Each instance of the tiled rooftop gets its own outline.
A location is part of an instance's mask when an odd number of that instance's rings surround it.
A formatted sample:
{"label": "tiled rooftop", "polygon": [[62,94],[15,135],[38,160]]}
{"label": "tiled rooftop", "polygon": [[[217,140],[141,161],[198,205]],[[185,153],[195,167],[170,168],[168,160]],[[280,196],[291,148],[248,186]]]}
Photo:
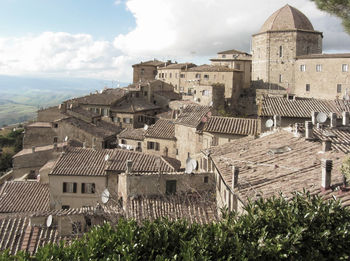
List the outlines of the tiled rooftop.
{"label": "tiled rooftop", "polygon": [[336,58],[350,58],[350,53],[336,53],[334,54],[314,54],[298,56],[297,55],[296,59],[319,59]]}
{"label": "tiled rooftop", "polygon": [[202,65],[188,69],[188,71],[197,72],[228,72],[241,71],[239,70],[233,69],[223,66],[209,65],[205,64],[203,65]]}
{"label": "tiled rooftop", "polygon": [[71,115],[70,112],[72,112],[80,115],[84,117],[89,118],[99,117],[100,115],[96,113],[86,109],[81,108],[83,107],[77,106],[75,107],[73,107],[67,110],[67,114]]}
{"label": "tiled rooftop", "polygon": [[32,127],[47,128],[51,128],[52,126],[50,122],[36,122],[29,124],[25,127]]}
{"label": "tiled rooftop", "polygon": [[153,93],[156,95],[158,95],[166,98],[170,100],[180,100],[182,96],[179,94],[173,91],[157,91]]}
{"label": "tiled rooftop", "polygon": [[230,49],[232,50],[229,50],[218,52],[218,54],[242,54],[249,55],[248,53],[239,51],[234,49]]}
{"label": "tiled rooftop", "polygon": [[156,138],[165,139],[175,139],[175,126],[174,122],[169,120],[168,120],[161,119],[157,120],[155,124],[149,127],[145,134],[146,137]]}
{"label": "tiled rooftop", "polygon": [[43,184],[36,181],[9,181],[5,182],[0,191],[0,213],[13,213],[26,212],[43,211],[49,209],[49,188],[47,184]]}
{"label": "tiled rooftop", "polygon": [[[53,145],[41,146],[35,147],[35,152],[40,152],[53,150],[54,149],[54,145],[52,144]],[[23,149],[13,156],[13,158],[25,155],[31,154],[32,152],[32,148],[28,148],[30,149]],[[65,145],[65,143],[58,143],[57,146],[58,148],[62,148],[63,145]]]}
{"label": "tiled rooftop", "polygon": [[92,94],[78,98],[77,98],[73,100],[79,103],[79,104],[96,105],[104,105],[109,106],[113,104],[115,102],[122,98],[126,95],[126,90],[122,88],[116,88],[112,89],[106,89],[101,92],[103,93],[98,93]]}
{"label": "tiled rooftop", "polygon": [[155,60],[144,61],[146,62],[141,62],[138,64],[134,64],[133,67],[135,66],[142,65],[157,66],[161,66],[165,64],[165,62],[160,61],[153,59]]}
{"label": "tiled rooftop", "polygon": [[178,117],[175,121],[176,124],[186,125],[187,126],[195,128],[200,124],[204,116],[206,116],[211,110],[212,109],[208,106],[204,106],[196,105],[188,104],[190,105],[185,105]]}
{"label": "tiled rooftop", "polygon": [[165,70],[172,69],[180,69],[182,70],[188,68],[196,67],[196,65],[192,63],[177,63],[173,64],[167,65],[168,66],[161,68]]}
{"label": "tiled rooftop", "polygon": [[[327,152],[320,153],[321,149],[321,145],[320,141],[307,141],[302,137],[297,137],[288,131],[282,130],[266,136],[256,139],[249,137],[244,138],[211,149],[212,157],[226,184],[231,187],[232,185],[232,166],[239,166],[238,188],[233,190],[243,203],[250,199],[255,199],[259,197],[267,198],[282,192],[285,196],[290,197],[292,192],[299,191],[308,190],[313,194],[318,194],[325,195],[325,198],[331,198],[332,195],[343,200],[343,205],[346,206],[350,205],[350,191],[337,191],[342,183],[342,175],[339,170],[344,153],[334,150]],[[325,158],[333,160],[332,180],[332,188],[322,193],[321,186],[321,159]]]}
{"label": "tiled rooftop", "polygon": [[144,140],[144,135],[146,131],[142,128],[130,129],[126,128],[118,135],[118,139],[125,139],[140,140],[140,141]]}
{"label": "tiled rooftop", "polygon": [[[172,172],[180,169],[178,160],[168,158],[131,151],[116,149],[111,149],[99,150],[79,148],[68,148],[67,152],[61,155],[50,175],[66,175],[89,176],[105,176],[106,174],[105,170],[115,171],[120,173],[126,171],[126,160],[133,160],[133,170],[136,172],[155,172],[159,171],[166,172]],[[106,155],[109,155],[109,161],[105,160]]]}
{"label": "tiled rooftop", "polygon": [[123,112],[132,113],[150,110],[156,110],[160,108],[160,107],[148,102],[144,99],[140,98],[133,98],[135,99],[128,100],[124,100],[111,108],[111,111],[116,112]]}
{"label": "tiled rooftop", "polygon": [[343,111],[350,111],[350,103],[344,100],[328,100],[308,98],[296,98],[295,100],[279,97],[271,97],[265,96],[261,102],[258,114],[260,116],[270,116],[279,115],[283,117],[302,118],[311,118],[311,112],[313,111],[320,112],[325,112],[328,116],[330,112],[335,112],[340,118]]}
{"label": "tiled rooftop", "polygon": [[238,118],[213,116],[205,123],[203,131],[207,132],[227,134],[236,135],[257,135],[258,133],[258,120],[256,119]]}

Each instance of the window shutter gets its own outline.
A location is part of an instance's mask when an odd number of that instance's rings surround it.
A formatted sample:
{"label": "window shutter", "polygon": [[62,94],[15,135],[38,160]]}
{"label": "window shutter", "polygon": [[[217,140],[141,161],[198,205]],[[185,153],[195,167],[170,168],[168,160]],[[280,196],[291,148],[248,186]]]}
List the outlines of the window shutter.
{"label": "window shutter", "polygon": [[160,147],[159,149],[159,143],[157,142],[156,141],[155,146],[157,151],[159,151]]}
{"label": "window shutter", "polygon": [[85,183],[82,183],[81,186],[81,193],[84,194],[85,192]]}
{"label": "window shutter", "polygon": [[92,183],[92,188],[91,193],[95,193],[95,183]]}
{"label": "window shutter", "polygon": [[76,193],[77,191],[77,184],[75,181],[73,184],[73,193]]}
{"label": "window shutter", "polygon": [[66,182],[63,182],[63,192],[64,194],[67,190],[67,187],[66,184],[67,186]]}

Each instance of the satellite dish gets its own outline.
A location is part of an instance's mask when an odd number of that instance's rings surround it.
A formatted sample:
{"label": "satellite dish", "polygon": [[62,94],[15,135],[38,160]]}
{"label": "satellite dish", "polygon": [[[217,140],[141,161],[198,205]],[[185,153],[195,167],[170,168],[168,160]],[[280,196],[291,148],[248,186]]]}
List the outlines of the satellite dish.
{"label": "satellite dish", "polygon": [[147,131],[149,127],[147,124],[146,125],[145,123],[144,130]]}
{"label": "satellite dish", "polygon": [[104,160],[107,161],[108,161],[109,157],[109,154],[107,154],[106,156],[105,154]]}
{"label": "satellite dish", "polygon": [[47,218],[46,222],[46,226],[49,227],[52,225],[52,215],[49,215]]}
{"label": "satellite dish", "polygon": [[192,159],[189,157],[186,161],[186,165],[185,172],[186,174],[190,174],[192,173],[194,168],[193,167]]}
{"label": "satellite dish", "polygon": [[270,119],[266,121],[265,125],[267,128],[271,128],[272,127],[274,123],[272,119]]}
{"label": "satellite dish", "polygon": [[66,143],[68,140],[68,136],[66,136],[64,140]]}
{"label": "satellite dish", "polygon": [[104,190],[101,195],[101,200],[103,204],[105,204],[109,201],[110,195],[110,194],[107,188],[105,189]]}
{"label": "satellite dish", "polygon": [[191,159],[190,162],[192,165],[193,170],[195,170],[197,167],[197,161],[195,159]]}
{"label": "satellite dish", "polygon": [[318,123],[322,123],[326,122],[327,118],[327,115],[325,113],[321,112],[316,116],[316,119]]}

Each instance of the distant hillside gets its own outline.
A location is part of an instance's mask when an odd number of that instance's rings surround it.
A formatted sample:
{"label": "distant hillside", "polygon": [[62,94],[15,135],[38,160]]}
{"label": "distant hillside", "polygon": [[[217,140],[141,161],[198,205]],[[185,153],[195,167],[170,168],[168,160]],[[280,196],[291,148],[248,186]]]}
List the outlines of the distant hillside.
{"label": "distant hillside", "polygon": [[[38,108],[57,105],[64,100],[85,95],[96,90],[102,90],[105,86],[112,87],[117,87],[116,85],[112,86],[113,82],[93,79],[80,79],[76,78],[72,79],[42,78],[17,77],[11,76],[0,76],[0,126],[12,124],[26,121],[35,117]],[[120,83],[120,86],[126,86],[128,83]]]}

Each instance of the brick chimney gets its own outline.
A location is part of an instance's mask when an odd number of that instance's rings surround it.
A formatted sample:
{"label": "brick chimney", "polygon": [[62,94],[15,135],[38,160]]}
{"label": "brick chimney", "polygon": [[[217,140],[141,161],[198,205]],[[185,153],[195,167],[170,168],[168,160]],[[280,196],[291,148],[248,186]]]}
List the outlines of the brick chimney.
{"label": "brick chimney", "polygon": [[349,124],[349,112],[344,111],[342,114],[342,125],[344,126],[348,126]]}
{"label": "brick chimney", "polygon": [[333,165],[333,161],[328,159],[322,159],[321,161],[322,175],[322,179],[321,188],[324,190],[326,190],[330,188],[331,182],[331,173]]}
{"label": "brick chimney", "polygon": [[305,121],[305,138],[309,140],[312,139],[313,139],[313,125],[311,121]]}
{"label": "brick chimney", "polygon": [[311,115],[312,124],[315,125],[317,124],[317,118],[318,112],[313,111],[312,110]]}
{"label": "brick chimney", "polygon": [[336,113],[332,112],[330,114],[330,127],[333,128],[337,127],[337,117]]}
{"label": "brick chimney", "polygon": [[331,150],[331,146],[332,144],[331,140],[327,139],[323,140],[322,141],[322,151],[325,152],[329,151]]}
{"label": "brick chimney", "polygon": [[237,187],[238,183],[239,169],[237,166],[232,166],[232,189],[238,188]]}
{"label": "brick chimney", "polygon": [[132,169],[133,161],[131,160],[127,160],[126,163],[126,173],[132,173]]}
{"label": "brick chimney", "polygon": [[274,117],[274,127],[276,128],[281,127],[281,116],[279,115],[274,115],[273,119]]}

